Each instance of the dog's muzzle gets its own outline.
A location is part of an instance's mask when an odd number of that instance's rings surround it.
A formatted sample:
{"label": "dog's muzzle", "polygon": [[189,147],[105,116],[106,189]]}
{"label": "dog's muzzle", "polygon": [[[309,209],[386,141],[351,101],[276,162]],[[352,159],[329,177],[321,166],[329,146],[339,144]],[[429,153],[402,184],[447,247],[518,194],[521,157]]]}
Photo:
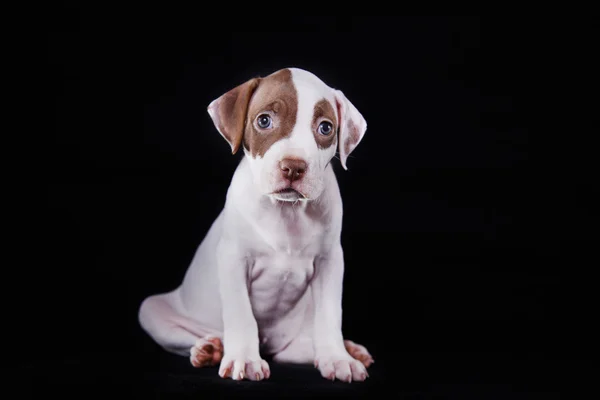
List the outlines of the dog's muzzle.
{"label": "dog's muzzle", "polygon": [[271,196],[276,199],[281,201],[294,202],[300,200],[306,199],[306,196],[296,190],[292,188],[284,188],[286,189],[279,190],[275,192],[271,193]]}

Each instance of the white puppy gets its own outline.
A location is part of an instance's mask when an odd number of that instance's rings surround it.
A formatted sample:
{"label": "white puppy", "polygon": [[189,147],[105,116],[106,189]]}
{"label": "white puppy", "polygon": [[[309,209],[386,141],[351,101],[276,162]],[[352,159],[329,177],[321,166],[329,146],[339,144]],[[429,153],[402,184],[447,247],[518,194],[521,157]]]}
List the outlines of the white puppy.
{"label": "white puppy", "polygon": [[199,247],[181,285],[173,291],[148,297],[141,305],[139,319],[141,326],[156,342],[169,351],[189,357],[195,367],[220,364],[219,376],[235,379],[261,380],[270,376],[270,369],[260,354],[272,355],[275,362],[314,363],[324,378],[346,381],[363,381],[367,376],[366,368],[374,361],[364,347],[343,338],[341,328],[344,261],[340,239],[342,223],[342,203],[336,178],[330,163],[338,148],[341,164],[345,170],[347,157],[360,142],[366,130],[366,121],[341,91],[330,88],[314,75],[301,69],[283,69],[263,78],[254,78],[224,94],[209,105],[208,111],[217,129],[230,145],[234,155],[241,146],[245,154],[233,176],[226,198],[225,206]]}

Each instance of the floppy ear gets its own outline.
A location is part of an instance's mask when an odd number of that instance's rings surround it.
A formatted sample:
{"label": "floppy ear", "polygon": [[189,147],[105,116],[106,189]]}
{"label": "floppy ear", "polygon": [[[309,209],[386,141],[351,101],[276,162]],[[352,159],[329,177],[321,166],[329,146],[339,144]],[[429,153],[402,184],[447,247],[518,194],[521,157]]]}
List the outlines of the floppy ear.
{"label": "floppy ear", "polygon": [[236,153],[241,145],[247,116],[248,105],[252,95],[259,83],[259,78],[254,78],[234,88],[213,101],[209,105],[207,110],[217,130],[231,146],[232,154]]}
{"label": "floppy ear", "polygon": [[366,121],[360,113],[355,107],[340,90],[334,90],[339,121],[338,134],[338,144],[339,156],[342,167],[346,170],[348,169],[346,165],[347,158],[363,138],[367,127]]}

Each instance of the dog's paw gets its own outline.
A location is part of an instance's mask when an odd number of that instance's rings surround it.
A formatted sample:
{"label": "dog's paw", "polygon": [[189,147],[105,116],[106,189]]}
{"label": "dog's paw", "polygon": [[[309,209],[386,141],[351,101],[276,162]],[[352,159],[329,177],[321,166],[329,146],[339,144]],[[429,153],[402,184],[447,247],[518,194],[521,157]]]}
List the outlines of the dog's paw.
{"label": "dog's paw", "polygon": [[322,376],[327,379],[332,380],[336,379],[349,383],[353,381],[364,381],[369,376],[362,362],[353,358],[348,354],[319,357],[315,359],[315,365],[320,371]]}
{"label": "dog's paw", "polygon": [[223,346],[221,340],[216,337],[208,337],[206,338],[202,338],[197,340],[195,345],[190,349],[190,361],[193,366],[197,368],[209,366],[215,366],[221,362],[223,355]]}
{"label": "dog's paw", "polygon": [[246,379],[254,381],[258,381],[270,378],[270,369],[268,363],[258,356],[253,357],[239,356],[231,356],[226,353],[221,362],[219,370],[219,375],[223,378],[230,378],[234,380],[241,380]]}
{"label": "dog's paw", "polygon": [[364,366],[368,368],[374,361],[372,357],[364,346],[361,345],[349,340],[344,340],[344,344],[347,351],[353,358],[358,360],[363,363]]}

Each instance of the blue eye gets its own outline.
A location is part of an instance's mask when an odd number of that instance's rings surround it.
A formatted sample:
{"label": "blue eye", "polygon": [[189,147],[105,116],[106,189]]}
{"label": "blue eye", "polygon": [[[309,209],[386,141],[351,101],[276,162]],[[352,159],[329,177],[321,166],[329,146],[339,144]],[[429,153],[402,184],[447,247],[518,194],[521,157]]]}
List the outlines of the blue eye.
{"label": "blue eye", "polygon": [[320,125],[319,124],[318,131],[319,133],[326,136],[330,134],[333,130],[333,127],[331,123],[323,121]]}
{"label": "blue eye", "polygon": [[270,128],[272,124],[272,120],[270,116],[266,114],[262,114],[258,116],[257,120],[257,124],[261,129],[265,129]]}

